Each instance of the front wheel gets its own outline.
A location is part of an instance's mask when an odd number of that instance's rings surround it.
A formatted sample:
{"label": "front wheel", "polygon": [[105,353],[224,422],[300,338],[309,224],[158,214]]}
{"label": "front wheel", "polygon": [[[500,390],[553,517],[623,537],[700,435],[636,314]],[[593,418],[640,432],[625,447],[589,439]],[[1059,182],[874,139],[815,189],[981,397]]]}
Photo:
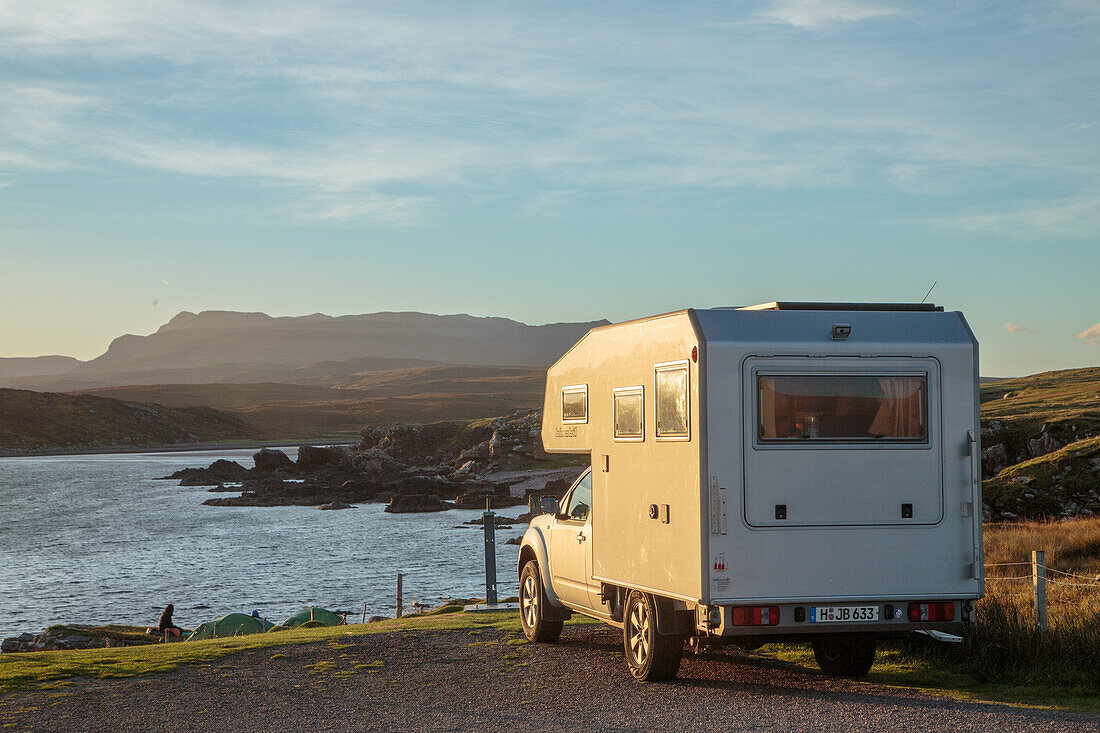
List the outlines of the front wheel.
{"label": "front wheel", "polygon": [[563,627],[563,620],[546,617],[547,606],[538,565],[536,561],[532,560],[525,564],[520,577],[520,592],[521,624],[526,638],[532,642],[552,643],[559,638]]}
{"label": "front wheel", "polygon": [[682,636],[663,635],[658,632],[656,605],[652,596],[634,590],[628,598],[624,612],[623,636],[624,640],[624,655],[631,673],[637,679],[645,682],[666,680],[676,677],[682,657],[684,640]]}
{"label": "front wheel", "polygon": [[876,642],[873,638],[861,636],[852,637],[830,637],[814,640],[812,644],[815,657],[822,671],[832,676],[845,677],[863,677],[869,672],[874,662],[876,653]]}

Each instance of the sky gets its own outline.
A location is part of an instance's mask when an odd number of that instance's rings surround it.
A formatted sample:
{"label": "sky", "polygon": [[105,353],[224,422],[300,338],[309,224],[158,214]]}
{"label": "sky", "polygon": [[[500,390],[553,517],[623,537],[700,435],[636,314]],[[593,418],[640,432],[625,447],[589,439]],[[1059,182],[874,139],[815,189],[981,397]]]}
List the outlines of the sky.
{"label": "sky", "polygon": [[784,300],[920,301],[935,282],[929,300],[965,314],[981,342],[982,374],[1005,376],[1100,364],[1100,3],[1084,0],[907,3],[875,0],[757,0],[749,2],[437,2],[347,3],[0,0],[0,356],[59,354],[92,359],[122,333],[150,333],[180,310],[227,309],[286,315],[404,310],[503,316],[530,323],[631,318],[678,309]]}

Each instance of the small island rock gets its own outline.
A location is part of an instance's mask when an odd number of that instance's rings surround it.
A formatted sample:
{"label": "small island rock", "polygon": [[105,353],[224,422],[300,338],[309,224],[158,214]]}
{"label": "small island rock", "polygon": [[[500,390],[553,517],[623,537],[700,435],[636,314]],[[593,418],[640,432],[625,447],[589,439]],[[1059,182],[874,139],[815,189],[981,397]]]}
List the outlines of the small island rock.
{"label": "small island rock", "polygon": [[438,512],[448,510],[452,506],[444,502],[437,496],[425,494],[394,495],[384,511],[390,513]]}

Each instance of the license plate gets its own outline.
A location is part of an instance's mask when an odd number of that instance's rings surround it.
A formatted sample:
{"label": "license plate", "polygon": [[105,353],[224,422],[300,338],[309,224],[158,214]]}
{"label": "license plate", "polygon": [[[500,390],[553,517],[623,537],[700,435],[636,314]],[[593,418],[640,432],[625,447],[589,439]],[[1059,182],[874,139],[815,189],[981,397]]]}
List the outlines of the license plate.
{"label": "license plate", "polygon": [[879,606],[827,606],[815,607],[811,606],[808,610],[808,622],[815,623],[860,622],[879,621]]}

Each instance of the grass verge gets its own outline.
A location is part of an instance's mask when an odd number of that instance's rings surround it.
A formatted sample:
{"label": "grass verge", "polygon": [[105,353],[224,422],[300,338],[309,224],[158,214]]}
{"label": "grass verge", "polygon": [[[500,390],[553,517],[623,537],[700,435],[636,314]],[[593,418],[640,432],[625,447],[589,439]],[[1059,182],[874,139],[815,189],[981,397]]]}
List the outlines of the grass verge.
{"label": "grass verge", "polygon": [[[521,634],[518,614],[514,612],[463,613],[454,612],[435,615],[413,616],[367,624],[307,629],[291,629],[276,634],[264,633],[231,638],[135,647],[23,653],[0,655],[0,692],[57,688],[76,678],[126,678],[171,672],[183,666],[206,663],[240,652],[263,648],[341,640],[350,637],[403,631],[410,632],[466,630],[479,632],[487,628]],[[595,623],[580,616],[568,624]]]}
{"label": "grass verge", "polygon": [[[936,659],[937,654],[946,653],[942,648],[930,654],[915,653],[909,643],[892,643],[881,646],[875,664],[866,681],[889,686],[920,690],[970,702],[994,702],[1031,707],[1095,713],[1100,712],[1100,689],[1093,685],[1083,684],[1062,684],[1054,682],[1035,682],[1028,684],[982,681],[963,670],[956,663]],[[809,668],[816,668],[816,662],[809,644],[778,644],[761,647],[760,652],[781,660]],[[928,641],[928,645],[940,643]]]}

